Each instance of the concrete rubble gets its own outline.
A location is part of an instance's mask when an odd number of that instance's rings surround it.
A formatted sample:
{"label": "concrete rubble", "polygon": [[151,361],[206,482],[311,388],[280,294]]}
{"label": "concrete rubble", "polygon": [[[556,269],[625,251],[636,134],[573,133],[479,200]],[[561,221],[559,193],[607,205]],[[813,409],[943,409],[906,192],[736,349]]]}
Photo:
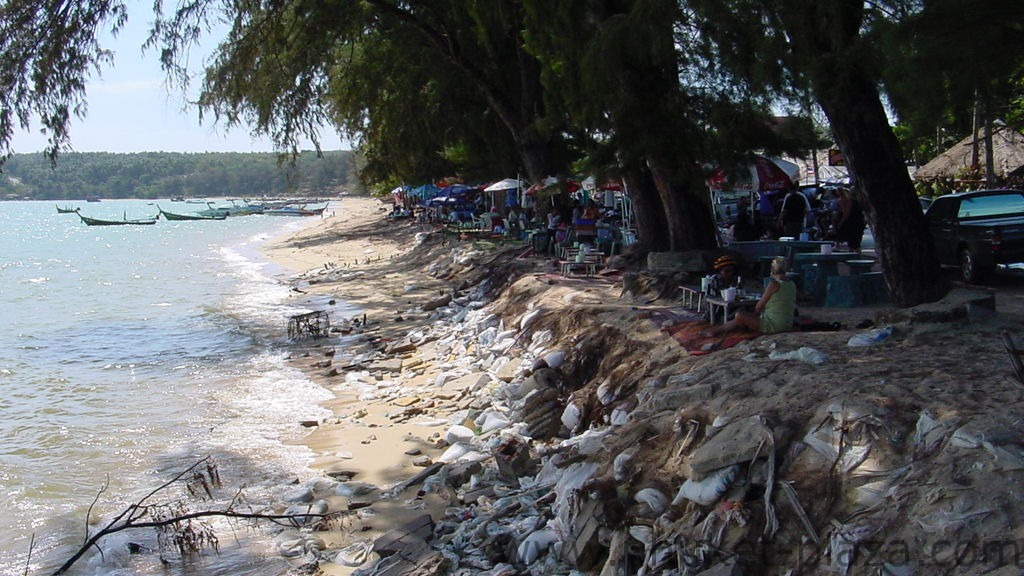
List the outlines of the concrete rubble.
{"label": "concrete rubble", "polygon": [[[917,558],[949,558],[957,553],[943,544],[1014,529],[1002,498],[964,488],[995,474],[999,485],[1020,482],[1024,461],[1021,421],[962,420],[956,413],[909,412],[890,397],[819,393],[817,408],[802,419],[775,406],[758,407],[758,391],[824,378],[833,355],[800,345],[758,341],[731,356],[762,376],[739,382],[716,376],[715,368],[693,362],[658,371],[637,365],[607,366],[600,359],[604,350],[588,347],[596,332],[589,329],[567,337],[540,306],[510,313],[491,304],[500,284],[486,276],[483,281],[435,299],[420,310],[402,312],[423,315],[424,323],[398,342],[356,341],[332,351],[338,379],[365,399],[391,399],[394,422],[447,414],[441,457],[423,460],[418,475],[389,487],[325,478],[290,492],[289,512],[324,509],[327,496],[343,496],[354,513],[366,512],[387,499],[413,507],[425,494],[441,494],[450,503],[440,518],[425,514],[372,540],[337,549],[325,548],[312,526],[300,526],[279,536],[280,554],[355,567],[358,575],[669,574],[715,576],[751,574],[932,574]],[[901,324],[879,348],[890,346],[914,328]],[[413,377],[430,371],[439,374],[429,385],[412,386]],[[451,260],[472,267],[474,255],[463,252]],[[833,349],[843,349],[847,336],[838,336]],[[914,548],[905,558],[897,553],[900,545]]]}

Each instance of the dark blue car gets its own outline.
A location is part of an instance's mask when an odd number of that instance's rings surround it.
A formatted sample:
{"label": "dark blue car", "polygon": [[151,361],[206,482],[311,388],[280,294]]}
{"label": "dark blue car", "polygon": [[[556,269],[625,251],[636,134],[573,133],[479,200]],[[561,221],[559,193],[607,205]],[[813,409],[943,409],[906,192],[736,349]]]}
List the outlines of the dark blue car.
{"label": "dark blue car", "polygon": [[1019,190],[1002,189],[964,192],[946,195],[935,198],[925,214],[931,236],[941,265],[960,266],[961,277],[965,282],[978,283],[999,264],[1024,263],[1024,192]]}

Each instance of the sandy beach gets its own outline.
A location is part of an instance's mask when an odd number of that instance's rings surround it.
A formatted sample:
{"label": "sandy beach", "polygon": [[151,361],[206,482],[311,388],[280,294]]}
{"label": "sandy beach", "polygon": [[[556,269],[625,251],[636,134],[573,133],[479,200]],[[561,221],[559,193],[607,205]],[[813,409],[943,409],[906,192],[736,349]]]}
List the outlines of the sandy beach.
{"label": "sandy beach", "polygon": [[[931,554],[937,541],[1001,535],[1007,525],[986,511],[997,501],[1008,516],[1024,509],[1006,499],[1024,462],[1007,439],[1024,437],[1014,415],[1022,402],[998,334],[1024,326],[1024,295],[961,288],[939,303],[901,311],[889,307],[801,308],[802,316],[840,329],[767,335],[687,347],[677,301],[656,285],[629,294],[618,275],[564,279],[550,260],[519,256],[523,246],[442,239],[410,220],[386,221],[388,206],[375,199],[344,198],[331,217],[267,245],[266,257],[291,271],[297,299],[330,310],[332,300],[359,307],[355,319],[331,317],[338,335],[297,346],[292,362],[335,396],[325,405],[333,412],[302,441],[316,453],[314,466],[333,482],[310,491],[332,511],[347,511],[343,520],[315,533],[322,551],[316,568],[329,575],[353,573],[392,528],[430,522],[416,542],[415,569],[382,573],[440,574],[455,568],[481,574],[548,573],[573,565],[584,571],[622,573],[623,566],[666,561],[685,549],[706,568],[736,562],[771,571],[799,566],[804,574],[835,573],[834,547],[853,546],[850,534],[871,532]],[[540,470],[524,468],[510,478],[493,465],[510,438],[530,439],[529,457]],[[671,497],[684,486],[730,470],[746,471],[710,499]],[[483,468],[450,451],[459,447],[482,451]],[[943,527],[937,524],[951,509],[960,520]],[[969,499],[952,484],[976,486]],[[848,574],[870,574],[870,566],[854,565]],[[875,338],[869,345],[853,344],[859,334]],[[508,498],[519,493],[517,511],[511,515]],[[599,449],[583,449],[586,438],[597,438]],[[765,449],[765,433],[776,450]]]}
{"label": "sandy beach", "polygon": [[[426,320],[421,306],[451,291],[451,285],[421,272],[422,261],[397,263],[396,257],[412,251],[421,228],[408,220],[388,221],[385,217],[391,206],[373,198],[347,197],[335,209],[335,215],[298,232],[269,242],[263,253],[275,264],[295,272],[291,283],[305,294],[298,301],[323,302],[327,297],[359,308],[354,320],[367,324],[354,327],[357,334],[311,342],[307,351],[294,354],[294,364],[336,396],[326,405],[336,416],[321,423],[303,441],[317,456],[313,465],[329,477],[388,488],[419,473],[445,450],[439,440],[469,383],[456,381],[436,387],[436,359],[422,352],[385,365],[368,364],[367,371],[338,373],[334,366],[346,351],[351,357],[367,350],[369,342],[397,341]],[[355,542],[366,542],[426,512],[437,518],[447,503],[436,496],[417,496],[420,486],[414,486],[384,501],[372,497],[374,516],[360,515],[336,530],[321,533],[328,546],[336,548]],[[387,382],[384,390],[373,390],[381,373],[404,375],[400,382]],[[353,568],[327,562],[321,566],[327,574],[350,574]],[[336,505],[352,509],[352,498],[342,497]],[[322,280],[330,271],[332,281]]]}

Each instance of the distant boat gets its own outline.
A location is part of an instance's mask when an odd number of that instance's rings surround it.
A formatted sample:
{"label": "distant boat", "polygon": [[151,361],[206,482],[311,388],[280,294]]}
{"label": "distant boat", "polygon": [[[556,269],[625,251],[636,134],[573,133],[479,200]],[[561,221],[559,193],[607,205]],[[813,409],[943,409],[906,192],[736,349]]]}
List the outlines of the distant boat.
{"label": "distant boat", "polygon": [[226,210],[229,216],[260,214],[264,212],[264,206],[261,204],[249,203],[248,201],[233,199],[228,199],[229,204],[224,204],[217,207],[218,210]]}
{"label": "distant boat", "polygon": [[129,225],[151,225],[156,223],[156,219],[130,219],[125,218],[121,220],[107,220],[92,218],[84,216],[79,212],[78,214],[83,223],[90,226],[106,226]]}
{"label": "distant boat", "polygon": [[300,216],[316,216],[321,215],[324,211],[327,205],[317,208],[309,208],[305,205],[298,206],[286,205],[278,208],[266,209],[262,212],[267,215]]}
{"label": "distant boat", "polygon": [[61,214],[68,213],[75,213],[80,209],[74,208],[69,205],[62,207],[58,205],[56,207],[57,213]]}
{"label": "distant boat", "polygon": [[214,207],[213,202],[207,202],[207,209],[197,211],[195,214],[205,217],[218,218],[228,217],[230,214],[227,208],[221,207]]}
{"label": "distant boat", "polygon": [[213,202],[207,202],[209,209],[196,212],[202,215],[226,214],[229,216],[236,216],[258,214],[264,213],[264,206],[261,204],[253,204],[243,201],[232,199],[226,203],[215,207]]}
{"label": "distant boat", "polygon": [[98,196],[92,195],[87,195],[86,197],[86,201],[89,202],[100,202],[101,200]]}
{"label": "distant boat", "polygon": [[189,214],[183,214],[171,213],[164,211],[158,206],[159,214],[169,221],[205,220],[223,220],[227,217],[227,213],[218,213],[206,215],[197,213]]}

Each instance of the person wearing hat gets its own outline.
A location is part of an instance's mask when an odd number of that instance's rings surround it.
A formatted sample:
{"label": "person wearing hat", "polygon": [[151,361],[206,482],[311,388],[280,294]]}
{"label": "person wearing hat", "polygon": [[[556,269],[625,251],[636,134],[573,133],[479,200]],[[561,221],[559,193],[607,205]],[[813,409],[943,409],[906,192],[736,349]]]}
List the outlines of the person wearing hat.
{"label": "person wearing hat", "polygon": [[712,265],[716,272],[712,275],[709,281],[708,292],[709,296],[721,296],[723,290],[730,287],[741,288],[741,279],[739,275],[739,268],[737,260],[731,255],[724,255],[717,258]]}
{"label": "person wearing hat", "polygon": [[777,257],[771,263],[771,277],[762,296],[755,306],[754,313],[744,310],[737,311],[735,317],[724,325],[714,326],[700,334],[705,337],[716,336],[738,328],[765,333],[773,333],[791,330],[794,323],[796,308],[796,286],[787,276],[787,265],[784,257]]}

